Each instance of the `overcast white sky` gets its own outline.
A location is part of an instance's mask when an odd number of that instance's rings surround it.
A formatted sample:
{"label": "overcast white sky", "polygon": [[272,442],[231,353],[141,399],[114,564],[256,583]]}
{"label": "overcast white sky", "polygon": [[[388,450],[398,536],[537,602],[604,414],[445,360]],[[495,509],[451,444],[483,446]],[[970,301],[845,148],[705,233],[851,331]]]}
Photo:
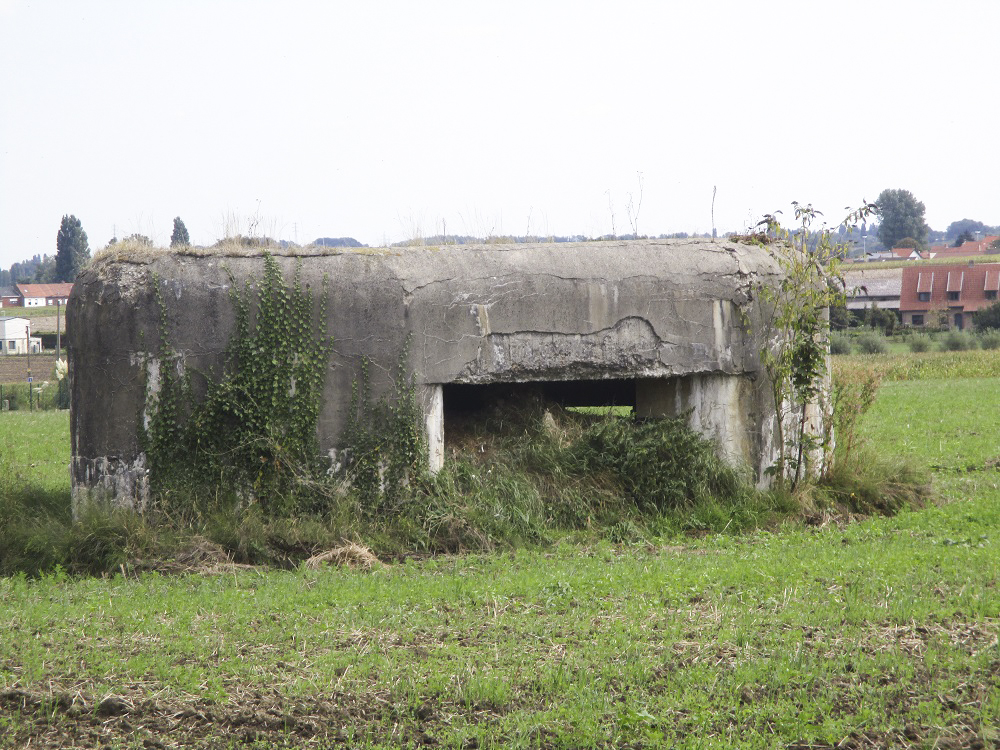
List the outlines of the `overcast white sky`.
{"label": "overcast white sky", "polygon": [[0,0],[0,266],[54,250],[61,216],[77,215],[95,248],[135,232],[167,245],[174,215],[183,218],[196,245],[249,229],[303,244],[321,236],[352,236],[369,245],[434,234],[602,234],[631,231],[626,204],[643,187],[638,232],[711,231],[713,186],[718,186],[714,220],[720,232],[739,229],[794,200],[812,203],[837,223],[848,207],[889,187],[909,189],[926,204],[928,223],[938,230],[963,217],[1000,225],[1000,97],[998,93],[1000,4],[997,0],[796,2],[725,0],[637,2],[530,2],[158,0]]}

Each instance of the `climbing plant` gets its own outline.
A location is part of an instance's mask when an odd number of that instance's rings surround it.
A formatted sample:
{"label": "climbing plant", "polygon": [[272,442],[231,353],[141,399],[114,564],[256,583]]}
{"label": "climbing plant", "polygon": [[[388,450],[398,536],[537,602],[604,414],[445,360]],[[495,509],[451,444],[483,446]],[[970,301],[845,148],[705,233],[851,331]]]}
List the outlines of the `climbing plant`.
{"label": "climbing plant", "polygon": [[[821,455],[820,473],[828,473],[832,467],[832,407],[824,386],[829,338],[829,308],[846,303],[846,288],[840,265],[845,248],[825,225],[815,232],[812,225],[823,214],[811,206],[792,202],[797,231],[784,229],[775,214],[768,214],[757,226],[758,232],[749,237],[770,247],[782,273],[780,285],[758,284],[756,296],[763,308],[766,338],[760,352],[761,363],[769,378],[776,417],[777,462],[769,469],[780,485],[789,480],[793,489],[810,471],[814,454]],[[851,212],[841,224],[850,228],[877,212],[877,205],[864,202],[861,208]],[[816,436],[807,427],[810,404],[819,408],[823,416],[824,433]]]}
{"label": "climbing plant", "polygon": [[421,410],[416,400],[414,383],[406,375],[405,364],[408,346],[401,355],[392,400],[373,398],[370,385],[370,362],[362,359],[360,380],[354,383],[348,422],[344,437],[345,455],[343,470],[351,486],[358,495],[362,508],[370,514],[392,515],[400,510],[410,482],[426,473],[427,459],[426,441],[420,425]]}
{"label": "climbing plant", "polygon": [[236,315],[235,331],[226,350],[221,373],[195,373],[183,364],[183,356],[171,347],[167,314],[158,279],[154,278],[154,293],[160,309],[160,326],[158,388],[147,387],[145,446],[152,490],[160,495],[173,489],[211,486],[230,489],[269,512],[288,512],[309,501],[298,489],[306,481],[322,477],[326,469],[320,456],[317,431],[325,372],[333,344],[325,329],[325,289],[316,315],[312,296],[303,288],[298,268],[291,285],[286,284],[277,261],[265,252],[262,277],[256,291],[248,284],[241,290],[234,282],[230,294]]}

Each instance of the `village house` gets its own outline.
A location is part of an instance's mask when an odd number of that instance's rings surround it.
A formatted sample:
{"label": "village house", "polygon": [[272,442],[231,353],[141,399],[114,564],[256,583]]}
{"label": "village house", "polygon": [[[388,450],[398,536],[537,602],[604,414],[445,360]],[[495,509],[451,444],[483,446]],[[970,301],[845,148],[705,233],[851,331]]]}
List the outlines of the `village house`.
{"label": "village house", "polygon": [[945,244],[931,246],[929,253],[929,258],[945,259],[943,258],[956,259],[963,258],[968,259],[995,253],[991,247],[992,243],[1000,237],[996,236],[986,236],[979,240],[967,240],[958,247]]}
{"label": "village house", "polygon": [[1000,238],[996,235],[990,235],[977,240],[965,242],[957,248],[947,244],[932,245],[929,249],[921,251],[915,248],[903,247],[898,247],[885,251],[867,253],[864,257],[856,259],[855,262],[901,261],[919,261],[933,259],[978,257],[993,254],[998,254],[998,251],[992,248],[992,243]]}
{"label": "village house", "polygon": [[73,283],[51,283],[49,284],[17,284],[17,290],[21,298],[21,307],[65,306],[68,301]]}
{"label": "village house", "polygon": [[971,261],[967,264],[945,265],[926,265],[903,269],[900,301],[899,308],[903,324],[915,327],[934,326],[945,326],[961,330],[969,325],[971,313],[996,303],[1000,289],[1000,263],[980,264]]}
{"label": "village house", "polygon": [[22,307],[22,297],[15,287],[2,287],[0,290],[0,307],[6,308],[9,307]]}

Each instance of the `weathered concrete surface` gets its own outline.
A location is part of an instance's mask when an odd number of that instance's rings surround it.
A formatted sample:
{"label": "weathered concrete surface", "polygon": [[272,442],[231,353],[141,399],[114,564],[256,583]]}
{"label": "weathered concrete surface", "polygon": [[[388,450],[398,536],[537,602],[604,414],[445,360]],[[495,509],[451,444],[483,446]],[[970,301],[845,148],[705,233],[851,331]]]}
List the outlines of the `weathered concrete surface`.
{"label": "weathered concrete surface", "polygon": [[[322,450],[335,449],[347,419],[351,392],[363,355],[371,359],[374,394],[387,393],[400,356],[409,341],[408,362],[423,397],[434,466],[443,461],[442,385],[543,381],[635,380],[638,413],[661,414],[693,409],[692,424],[719,440],[724,457],[749,464],[758,474],[773,461],[773,405],[759,363],[761,323],[757,306],[751,303],[753,284],[778,282],[779,267],[766,249],[723,241],[667,240],[523,245],[458,246],[356,251],[325,248],[298,250],[296,257],[274,254],[289,280],[298,268],[304,283],[319,297],[325,278],[328,282],[326,324],[334,339],[319,427]],[[154,294],[154,278],[168,309],[170,343],[181,355],[175,367],[218,368],[235,322],[229,286],[257,283],[263,267],[260,253],[162,252],[99,259],[77,279],[67,310],[71,387],[74,498],[111,494],[119,502],[143,504],[144,461],[139,442],[147,377],[155,390],[160,313]]]}

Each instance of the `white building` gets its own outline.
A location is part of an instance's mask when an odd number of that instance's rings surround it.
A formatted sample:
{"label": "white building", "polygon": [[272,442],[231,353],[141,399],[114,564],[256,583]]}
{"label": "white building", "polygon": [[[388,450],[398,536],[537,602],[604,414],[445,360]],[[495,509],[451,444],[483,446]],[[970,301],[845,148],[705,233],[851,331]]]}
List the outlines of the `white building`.
{"label": "white building", "polygon": [[0,317],[0,354],[28,354],[30,344],[30,353],[41,353],[42,345],[40,337],[30,337],[30,320],[26,318],[12,317],[13,318]]}

